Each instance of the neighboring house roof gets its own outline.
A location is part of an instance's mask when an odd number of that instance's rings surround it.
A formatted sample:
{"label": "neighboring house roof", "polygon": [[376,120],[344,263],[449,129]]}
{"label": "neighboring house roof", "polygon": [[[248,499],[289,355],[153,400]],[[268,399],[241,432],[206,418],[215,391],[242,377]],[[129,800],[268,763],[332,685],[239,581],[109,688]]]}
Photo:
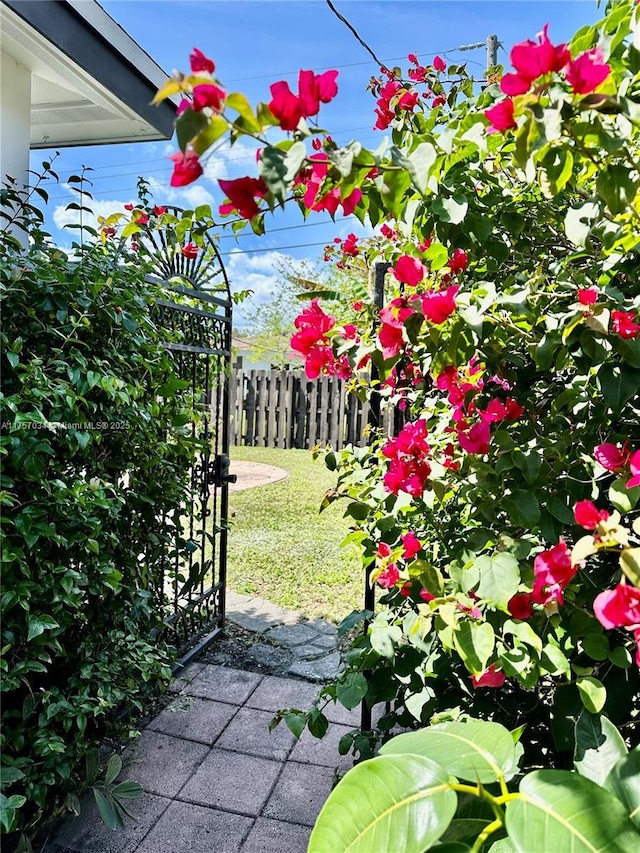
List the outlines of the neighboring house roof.
{"label": "neighboring house roof", "polygon": [[2,52],[31,72],[31,148],[41,148],[166,139],[172,136],[176,105],[170,99],[157,106],[149,105],[156,91],[168,76],[134,40],[115,22],[95,0],[0,0],[0,26],[2,33]]}

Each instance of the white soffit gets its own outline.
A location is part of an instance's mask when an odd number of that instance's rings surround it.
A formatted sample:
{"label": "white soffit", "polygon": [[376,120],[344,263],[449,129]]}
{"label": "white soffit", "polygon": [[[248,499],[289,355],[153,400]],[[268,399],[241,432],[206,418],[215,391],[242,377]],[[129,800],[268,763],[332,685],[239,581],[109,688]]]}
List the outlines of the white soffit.
{"label": "white soffit", "polygon": [[[32,89],[31,100],[31,148],[42,148],[166,139],[172,134],[165,129],[159,129],[131,108],[87,71],[4,3],[0,3],[0,47],[2,51],[31,72]],[[155,86],[160,86],[167,76],[135,42],[92,0],[78,0],[67,4],[109,43],[114,54],[114,61],[131,65]]]}

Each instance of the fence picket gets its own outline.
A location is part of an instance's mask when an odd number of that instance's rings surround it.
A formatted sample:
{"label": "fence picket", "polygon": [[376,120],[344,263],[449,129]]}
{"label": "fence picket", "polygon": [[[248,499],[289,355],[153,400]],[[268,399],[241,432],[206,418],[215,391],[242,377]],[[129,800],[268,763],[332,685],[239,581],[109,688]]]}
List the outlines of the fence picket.
{"label": "fence picket", "polygon": [[[286,448],[310,448],[317,444],[329,444],[338,450],[348,443],[360,446],[367,443],[366,427],[368,422],[369,402],[362,403],[355,395],[347,395],[345,381],[338,378],[325,376],[315,380],[308,380],[303,370],[287,371],[238,370],[230,377],[231,395],[231,434],[237,444]],[[393,413],[385,413],[383,428],[389,435],[393,426]]]}

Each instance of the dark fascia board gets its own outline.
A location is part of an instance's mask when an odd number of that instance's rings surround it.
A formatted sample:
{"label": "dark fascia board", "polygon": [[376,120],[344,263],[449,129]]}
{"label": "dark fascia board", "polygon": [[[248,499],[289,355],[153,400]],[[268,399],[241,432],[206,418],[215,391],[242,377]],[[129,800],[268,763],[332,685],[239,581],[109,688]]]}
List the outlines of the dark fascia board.
{"label": "dark fascia board", "polygon": [[167,139],[172,136],[176,107],[170,100],[165,100],[158,107],[150,104],[158,88],[64,0],[2,0],[2,2],[79,66]]}

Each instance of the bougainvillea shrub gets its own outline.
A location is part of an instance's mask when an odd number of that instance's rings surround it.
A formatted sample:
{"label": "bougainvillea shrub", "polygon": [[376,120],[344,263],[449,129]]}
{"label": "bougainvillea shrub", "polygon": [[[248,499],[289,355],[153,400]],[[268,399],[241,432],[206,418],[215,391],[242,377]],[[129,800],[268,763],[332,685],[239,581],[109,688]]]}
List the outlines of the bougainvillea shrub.
{"label": "bougainvillea shrub", "polygon": [[[581,29],[568,44],[554,44],[552,26],[512,48],[506,74],[496,68],[480,86],[463,67],[409,56],[409,70],[385,69],[374,86],[376,126],[391,135],[374,152],[355,141],[341,147],[313,124],[322,104],[338,95],[339,76],[301,71],[297,94],[281,81],[271,86],[271,99],[253,109],[242,94],[226,92],[194,53],[190,75],[176,75],[157,95],[184,94],[173,183],[195,178],[200,159],[217,138],[251,136],[260,146],[255,174],[220,184],[227,199],[219,210],[237,228],[247,224],[262,234],[266,214],[284,204],[297,204],[305,217],[321,209],[337,217],[353,213],[375,230],[369,241],[341,240],[340,263],[357,256],[387,267],[385,305],[360,304],[351,323],[339,324],[318,300],[300,313],[291,346],[305,358],[308,376],[339,374],[361,394],[378,394],[403,413],[404,425],[395,436],[372,435],[371,447],[330,452],[326,459],[339,481],[328,499],[343,499],[354,524],[350,540],[360,544],[368,582],[382,590],[377,612],[345,657],[346,670],[324,693],[353,707],[363,696],[369,704],[391,703],[379,724],[382,730],[468,713],[526,728],[522,739],[531,761],[558,761],[573,747],[575,719],[582,709],[605,713],[631,735],[638,688],[640,439],[640,192],[640,11],[627,0],[613,0],[601,22]],[[216,97],[203,110],[195,94],[201,85],[217,86]],[[306,719],[316,733],[325,728],[317,707]],[[355,747],[366,754],[366,738],[354,735]],[[344,624],[351,628],[367,614],[354,614]],[[380,379],[366,379],[372,364]]]}

